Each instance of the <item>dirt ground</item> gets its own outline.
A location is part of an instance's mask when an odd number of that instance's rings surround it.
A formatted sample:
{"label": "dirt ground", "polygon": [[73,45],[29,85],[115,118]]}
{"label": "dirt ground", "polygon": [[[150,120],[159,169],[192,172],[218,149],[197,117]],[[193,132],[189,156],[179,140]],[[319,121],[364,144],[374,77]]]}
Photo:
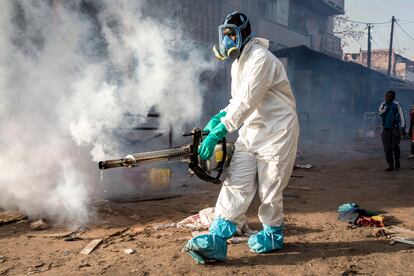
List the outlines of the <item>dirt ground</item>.
{"label": "dirt ground", "polygon": [[[206,207],[214,206],[220,187],[210,184],[203,184],[188,178],[182,179],[181,197],[164,200],[116,204],[102,201],[93,205],[96,210],[95,224],[90,224],[74,241],[65,241],[63,237],[69,233],[64,227],[57,226],[43,231],[34,231],[29,228],[30,221],[0,225],[0,275],[25,275],[39,273],[46,275],[178,275],[182,274],[199,275],[358,275],[414,275],[414,247],[402,243],[391,244],[389,239],[374,237],[379,228],[351,228],[344,222],[337,220],[337,206],[343,203],[354,202],[366,209],[387,212],[386,223],[414,230],[414,169],[414,161],[409,162],[403,157],[401,171],[384,173],[385,164],[381,147],[376,143],[341,146],[326,145],[308,148],[297,162],[303,164],[312,163],[313,169],[296,169],[289,185],[307,187],[311,190],[287,189],[285,199],[285,249],[266,255],[252,254],[245,243],[229,245],[228,260],[224,263],[203,266],[195,264],[192,259],[181,251],[192,231],[183,229],[154,229],[153,224],[176,222]],[[248,213],[249,223],[252,229],[261,228],[256,215],[259,202],[256,197]],[[81,250],[93,239],[104,239],[89,255],[80,254]],[[127,254],[123,251],[129,248],[136,250],[133,254]],[[403,151],[407,152],[408,144],[404,143]]]}

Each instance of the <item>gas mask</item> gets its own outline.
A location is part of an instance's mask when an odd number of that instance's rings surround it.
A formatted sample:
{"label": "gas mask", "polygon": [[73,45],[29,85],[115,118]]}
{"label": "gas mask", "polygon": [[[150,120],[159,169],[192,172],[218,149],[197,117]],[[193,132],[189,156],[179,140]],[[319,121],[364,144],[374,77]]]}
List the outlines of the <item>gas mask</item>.
{"label": "gas mask", "polygon": [[[240,31],[237,26],[233,25],[232,26],[228,25],[220,25],[219,28],[219,49],[215,46],[213,47],[213,51],[217,59],[223,61],[229,58],[233,60],[237,59],[240,55],[242,43],[242,39]],[[229,36],[235,37],[236,39],[235,41]],[[224,33],[226,29],[226,34]]]}
{"label": "gas mask", "polygon": [[[246,18],[241,26],[237,26],[233,24],[228,24],[228,22],[234,14],[238,13],[235,12],[228,15],[224,23],[218,27],[219,43],[218,48],[216,45],[212,48],[215,55],[218,60],[223,61],[229,58],[233,60],[237,59],[240,56],[242,47],[251,39],[251,35],[243,39],[242,34],[242,30],[248,26],[249,22]],[[231,37],[235,38],[234,41]]]}

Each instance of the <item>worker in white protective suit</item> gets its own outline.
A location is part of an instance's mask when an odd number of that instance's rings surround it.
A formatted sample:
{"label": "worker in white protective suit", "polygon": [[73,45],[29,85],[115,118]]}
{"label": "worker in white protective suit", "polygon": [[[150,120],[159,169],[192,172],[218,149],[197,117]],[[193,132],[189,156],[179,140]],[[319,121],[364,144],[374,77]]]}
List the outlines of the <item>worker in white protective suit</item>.
{"label": "worker in white protective suit", "polygon": [[287,186],[295,161],[299,131],[295,102],[286,73],[282,64],[268,49],[269,43],[267,39],[251,38],[250,24],[245,14],[235,12],[228,15],[223,25],[219,26],[219,48],[214,48],[215,54],[220,60],[233,59],[231,71],[231,99],[227,107],[212,118],[205,128],[209,133],[199,149],[199,157],[206,160],[211,157],[215,146],[226,134],[239,130],[239,137],[236,143],[235,151],[231,162],[215,208],[216,218],[209,229],[210,233],[192,238],[183,249],[199,263],[211,260],[224,261],[227,253],[227,239],[234,235],[237,229],[236,224],[243,223],[246,212],[257,190],[261,201],[258,215],[264,229],[249,238],[248,244],[252,252],[264,253],[283,248],[283,189]]}

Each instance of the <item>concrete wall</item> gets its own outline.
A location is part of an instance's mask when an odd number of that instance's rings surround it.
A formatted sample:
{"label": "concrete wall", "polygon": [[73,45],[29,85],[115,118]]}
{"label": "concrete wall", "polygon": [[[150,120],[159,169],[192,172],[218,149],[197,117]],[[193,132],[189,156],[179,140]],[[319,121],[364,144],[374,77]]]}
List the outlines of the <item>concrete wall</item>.
{"label": "concrete wall", "polygon": [[344,11],[344,0],[321,0],[321,1],[330,6],[331,6],[339,11]]}
{"label": "concrete wall", "polygon": [[215,0],[209,1],[180,0],[178,6],[178,16],[184,28],[184,31],[198,43],[205,45],[212,45],[213,43],[217,43],[218,34],[217,27],[223,20],[223,5],[222,1]]}
{"label": "concrete wall", "polygon": [[258,30],[258,36],[265,37],[271,41],[271,48],[276,49],[298,46],[299,45],[305,45],[311,48],[311,37],[297,32],[295,32],[288,28],[284,26],[270,21],[264,20],[259,20],[257,28]]}
{"label": "concrete wall", "polygon": [[316,8],[309,4],[304,4],[300,1],[291,1],[290,20],[290,28],[295,31],[311,36],[311,44],[310,48],[323,53],[340,58],[342,56],[341,41],[339,38],[333,35],[333,21],[332,17],[327,15]]}

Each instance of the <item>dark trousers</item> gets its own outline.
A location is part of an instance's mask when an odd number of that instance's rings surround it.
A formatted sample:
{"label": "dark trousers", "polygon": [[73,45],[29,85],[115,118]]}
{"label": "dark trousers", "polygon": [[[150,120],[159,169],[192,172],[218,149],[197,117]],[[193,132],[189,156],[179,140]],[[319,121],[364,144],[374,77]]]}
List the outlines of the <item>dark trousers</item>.
{"label": "dark trousers", "polygon": [[414,154],[414,143],[412,140],[411,145],[411,154]]}
{"label": "dark trousers", "polygon": [[399,128],[395,128],[391,129],[383,129],[382,134],[381,134],[383,146],[387,162],[390,167],[394,168],[394,162],[395,160],[395,164],[399,163],[400,155],[400,149],[399,145],[401,140],[401,133]]}

